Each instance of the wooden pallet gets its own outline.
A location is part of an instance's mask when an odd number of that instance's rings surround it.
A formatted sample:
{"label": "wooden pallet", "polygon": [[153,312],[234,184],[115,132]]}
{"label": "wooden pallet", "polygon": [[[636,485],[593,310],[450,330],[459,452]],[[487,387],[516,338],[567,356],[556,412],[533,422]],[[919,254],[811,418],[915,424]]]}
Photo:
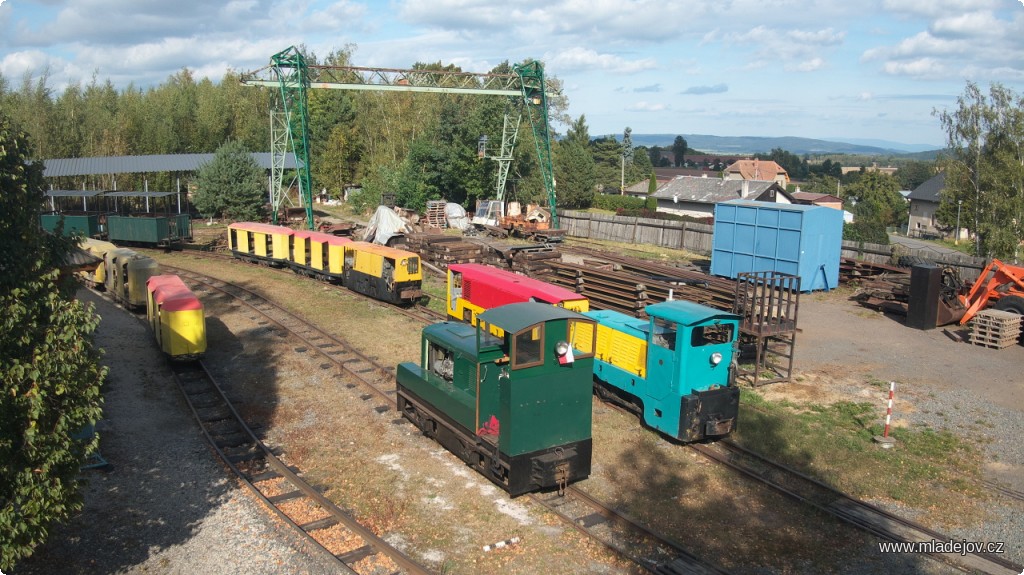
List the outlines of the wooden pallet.
{"label": "wooden pallet", "polygon": [[971,331],[968,340],[971,344],[1000,349],[1015,345],[1021,337],[1021,328],[1022,316],[1010,312],[999,310],[982,310],[970,322]]}

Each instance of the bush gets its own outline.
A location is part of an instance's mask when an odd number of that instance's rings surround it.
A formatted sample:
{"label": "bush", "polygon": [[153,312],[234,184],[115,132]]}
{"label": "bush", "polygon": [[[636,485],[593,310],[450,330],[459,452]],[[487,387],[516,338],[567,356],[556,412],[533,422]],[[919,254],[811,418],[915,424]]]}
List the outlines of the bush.
{"label": "bush", "polygon": [[606,210],[617,211],[621,209],[634,210],[644,209],[647,198],[637,198],[632,196],[605,194],[596,194],[593,202],[592,207]]}
{"label": "bush", "polygon": [[865,220],[845,224],[843,230],[843,240],[856,241],[886,245],[890,243],[889,238],[885,226],[882,222],[876,221]]}

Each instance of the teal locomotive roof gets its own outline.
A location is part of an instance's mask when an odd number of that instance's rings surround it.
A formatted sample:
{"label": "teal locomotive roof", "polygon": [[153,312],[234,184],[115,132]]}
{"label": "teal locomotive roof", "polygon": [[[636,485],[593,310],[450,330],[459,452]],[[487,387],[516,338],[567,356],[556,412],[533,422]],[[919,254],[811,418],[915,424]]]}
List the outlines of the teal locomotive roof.
{"label": "teal locomotive roof", "polygon": [[527,327],[543,322],[556,319],[589,319],[581,314],[548,304],[535,302],[525,302],[505,305],[488,310],[478,315],[478,320],[482,320],[507,332],[515,333]]}
{"label": "teal locomotive roof", "polygon": [[645,309],[648,315],[687,326],[705,322],[711,319],[723,319],[738,320],[739,316],[735,314],[685,300],[673,300],[649,305]]}

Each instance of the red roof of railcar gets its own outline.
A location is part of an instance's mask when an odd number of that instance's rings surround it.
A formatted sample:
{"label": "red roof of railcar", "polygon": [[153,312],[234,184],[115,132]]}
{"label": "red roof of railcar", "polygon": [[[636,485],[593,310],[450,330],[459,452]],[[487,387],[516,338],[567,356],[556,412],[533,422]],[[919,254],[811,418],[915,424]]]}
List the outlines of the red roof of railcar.
{"label": "red roof of railcar", "polygon": [[354,242],[349,238],[343,237],[321,232],[309,230],[294,230],[294,236],[298,238],[305,238],[314,241],[331,245],[342,245]]}
{"label": "red roof of railcar", "polygon": [[162,311],[178,311],[203,309],[202,303],[198,299],[177,275],[167,274],[152,277],[147,280],[148,289],[154,293],[154,301],[161,305]]}
{"label": "red roof of railcar", "polygon": [[295,231],[290,228],[283,226],[277,226],[269,224],[254,222],[235,222],[229,225],[229,228],[266,233],[282,233],[286,235],[293,235]]}
{"label": "red roof of railcar", "polygon": [[[469,263],[471,264],[449,264],[448,269],[463,275],[463,295],[475,304],[488,308],[511,303],[526,302],[532,298],[545,303],[555,304],[560,302],[586,299],[584,295],[576,293],[568,289],[491,266]],[[471,286],[469,290],[464,289],[468,282]]]}

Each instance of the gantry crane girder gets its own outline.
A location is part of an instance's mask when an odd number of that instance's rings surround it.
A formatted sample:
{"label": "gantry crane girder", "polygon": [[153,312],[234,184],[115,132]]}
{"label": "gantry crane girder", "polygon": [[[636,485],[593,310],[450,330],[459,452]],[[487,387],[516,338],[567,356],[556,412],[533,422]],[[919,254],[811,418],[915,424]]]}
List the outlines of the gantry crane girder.
{"label": "gantry crane girder", "polygon": [[[418,92],[505,96],[520,102],[528,111],[537,147],[538,159],[550,206],[553,227],[557,227],[556,200],[551,153],[546,90],[542,65],[536,61],[514,66],[512,74],[487,74],[464,72],[412,69],[400,69],[307,65],[304,56],[293,46],[272,56],[270,65],[242,76],[241,81],[243,85],[279,88],[281,97],[281,104],[287,117],[288,141],[296,157],[301,198],[306,210],[307,224],[311,230],[313,225],[308,128],[308,89],[327,89]],[[501,155],[509,160],[499,164],[498,196],[503,196],[504,184],[521,113],[517,111],[518,106],[508,106],[506,114]],[[510,124],[510,114],[520,114],[513,128]],[[273,206],[275,217],[280,206],[278,202]],[[282,201],[284,194],[279,193],[277,202]],[[273,181],[281,181],[280,177],[273,177]]]}

